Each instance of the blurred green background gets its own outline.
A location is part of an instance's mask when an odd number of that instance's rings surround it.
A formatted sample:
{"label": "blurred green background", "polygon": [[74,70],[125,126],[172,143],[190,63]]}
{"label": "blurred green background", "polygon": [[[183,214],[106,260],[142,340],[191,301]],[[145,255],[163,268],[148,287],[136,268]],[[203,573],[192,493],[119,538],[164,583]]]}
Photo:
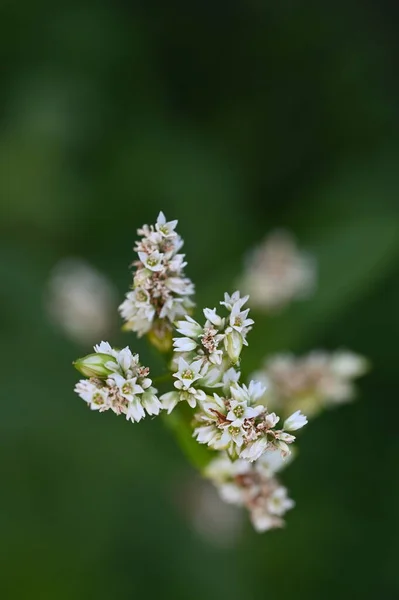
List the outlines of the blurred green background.
{"label": "blurred green background", "polygon": [[[348,0],[317,2],[242,0],[149,2],[48,0],[14,2],[2,0],[0,24],[1,71],[0,196],[1,402],[1,593],[3,598],[65,599],[158,597],[174,599],[334,599],[399,598],[398,362],[399,246],[399,112],[397,20],[399,13],[396,3]],[[192,524],[197,477],[159,418],[134,425],[108,414],[92,414],[72,391],[78,376],[71,366],[72,360],[90,350],[69,340],[49,322],[43,299],[51,269],[63,257],[80,256],[109,276],[117,287],[120,301],[132,280],[128,270],[137,226],[154,221],[161,208],[169,218],[178,218],[189,264],[187,271],[198,287],[198,306],[215,306],[224,291],[233,289],[245,252],[275,226],[292,229],[302,245],[318,256],[320,275],[318,292],[308,303],[298,303],[272,321],[258,315],[243,364],[249,373],[268,351],[347,347],[370,358],[374,370],[360,382],[359,400],[314,420],[300,438],[300,456],[283,478],[297,504],[284,530],[257,535],[248,524],[230,541],[204,535]],[[145,343],[116,329],[113,344],[129,343],[155,371],[159,365]]]}

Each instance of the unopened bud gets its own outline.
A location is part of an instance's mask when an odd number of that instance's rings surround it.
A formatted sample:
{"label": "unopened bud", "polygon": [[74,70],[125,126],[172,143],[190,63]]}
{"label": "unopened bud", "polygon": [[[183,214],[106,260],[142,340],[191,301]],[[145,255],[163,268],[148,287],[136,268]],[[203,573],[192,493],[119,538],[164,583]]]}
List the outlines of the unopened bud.
{"label": "unopened bud", "polygon": [[236,330],[232,330],[231,332],[227,334],[224,341],[225,343],[225,348],[228,355],[232,363],[235,364],[238,362],[241,352],[243,344],[243,340],[241,335]]}
{"label": "unopened bud", "polygon": [[79,359],[73,363],[76,369],[86,377],[90,377],[105,378],[114,371],[108,367],[109,363],[115,362],[110,355],[106,354],[98,353],[94,353],[96,354],[91,354]]}

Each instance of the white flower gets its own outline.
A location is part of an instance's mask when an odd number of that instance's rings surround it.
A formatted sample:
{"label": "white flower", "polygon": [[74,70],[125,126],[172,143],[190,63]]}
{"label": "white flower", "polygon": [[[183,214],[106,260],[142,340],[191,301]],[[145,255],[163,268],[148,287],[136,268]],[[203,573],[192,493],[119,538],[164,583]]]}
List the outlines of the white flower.
{"label": "white flower", "polygon": [[143,252],[139,252],[138,254],[141,261],[148,270],[156,272],[158,271],[162,271],[164,267],[162,262],[163,260],[163,255],[157,249],[148,255]]}
{"label": "white flower", "polygon": [[267,449],[269,445],[268,441],[266,437],[262,437],[254,441],[249,442],[247,446],[241,451],[240,456],[241,458],[250,461],[248,462],[253,462],[259,459],[262,455]]}
{"label": "white flower", "polygon": [[145,390],[141,398],[141,402],[144,408],[149,415],[158,415],[162,408],[162,404],[157,397],[157,390],[152,386]]}
{"label": "white flower", "polygon": [[268,359],[261,370],[254,373],[254,377],[266,383],[267,387],[263,400],[268,406],[277,407],[287,415],[300,410],[306,413],[308,418],[315,415],[324,407],[348,401],[355,395],[353,380],[366,372],[367,362],[364,358],[348,352],[341,352],[329,353],[321,351],[314,351],[307,355],[297,358],[289,354],[280,354]]}
{"label": "white flower", "polygon": [[308,423],[306,416],[302,414],[300,410],[299,410],[294,413],[287,419],[285,420],[284,424],[284,428],[288,431],[294,431],[301,428]]}
{"label": "white flower", "polygon": [[178,352],[189,352],[193,350],[197,347],[197,343],[192,339],[187,337],[184,337],[180,338],[174,338],[173,341],[173,346],[175,351]]}
{"label": "white flower", "polygon": [[134,422],[138,422],[145,417],[145,411],[139,399],[134,397],[133,399],[129,404],[126,411],[126,419]]}
{"label": "white flower", "polygon": [[291,462],[295,454],[292,452],[287,456],[283,456],[279,451],[274,448],[271,450],[269,450],[263,453],[256,462],[256,468],[259,473],[262,473],[263,477],[269,478],[283,469]]}
{"label": "white flower", "polygon": [[239,302],[233,305],[230,315],[229,320],[230,327],[240,333],[247,331],[249,326],[250,326],[255,322],[251,319],[248,319],[247,316],[249,312],[249,308],[243,311],[240,310]]}
{"label": "white flower", "polygon": [[232,461],[224,454],[212,460],[205,469],[204,476],[213,482],[217,489],[221,498],[226,502],[247,508],[254,527],[259,533],[274,528],[284,526],[283,515],[294,506],[294,502],[288,497],[286,488],[280,485],[274,474],[281,466],[281,458],[280,463],[275,465],[275,470],[265,468],[266,461],[275,461],[275,456],[281,456],[278,451],[264,453],[258,461],[250,463],[241,459]]}
{"label": "white flower", "polygon": [[199,361],[188,363],[183,357],[179,357],[178,364],[178,370],[172,375],[178,380],[173,383],[175,387],[178,391],[167,392],[160,397],[162,407],[166,409],[169,415],[178,402],[184,401],[188,402],[189,406],[193,408],[196,406],[198,401],[202,401],[206,396],[204,391],[196,386],[198,382],[202,377],[201,368],[201,362]]}
{"label": "white flower", "polygon": [[176,220],[171,221],[167,222],[165,216],[161,210],[158,216],[157,221],[155,227],[158,232],[164,237],[172,237],[176,236],[175,229],[177,225],[178,221]]}
{"label": "white flower", "polygon": [[177,391],[172,391],[162,395],[160,398],[161,403],[163,408],[170,414],[180,400],[180,393]]}
{"label": "white flower", "polygon": [[218,328],[220,328],[224,326],[224,319],[219,316],[216,312],[216,308],[212,309],[206,308],[203,311],[205,317],[210,323]]}
{"label": "white flower", "polygon": [[273,428],[279,422],[280,418],[274,413],[269,413],[265,418],[266,422],[270,428]]}
{"label": "white flower", "polygon": [[113,373],[109,379],[113,379],[118,389],[121,396],[130,402],[132,402],[136,395],[143,394],[144,390],[140,385],[136,384],[137,378],[126,379],[118,373]]}
{"label": "white flower", "polygon": [[100,344],[94,345],[94,349],[96,353],[105,354],[107,354],[115,358],[117,357],[119,351],[115,351],[108,342],[101,341]]}
{"label": "white flower", "polygon": [[288,510],[295,506],[295,502],[287,497],[287,491],[285,487],[280,486],[271,494],[267,501],[268,509],[270,513],[278,516],[282,516]]}
{"label": "white flower", "polygon": [[[180,321],[178,320],[176,330],[184,336],[195,339],[201,335],[203,330],[200,324],[195,321],[194,319],[187,315],[184,320]],[[177,339],[179,338],[174,338]]]}
{"label": "white flower", "polygon": [[240,402],[236,400],[231,400],[229,403],[229,411],[227,414],[227,419],[232,422],[232,427],[241,427],[244,423],[245,419],[251,419],[257,417],[260,413],[264,411],[264,406],[259,406],[255,408],[248,406],[246,401]]}
{"label": "white flower", "polygon": [[338,351],[333,354],[331,360],[331,370],[339,377],[346,379],[350,379],[358,377],[366,373],[368,368],[368,363],[365,358],[349,351]]}
{"label": "white flower", "polygon": [[174,383],[174,384],[177,389],[183,390],[187,390],[192,386],[195,381],[201,378],[201,365],[200,361],[194,362],[190,364],[181,357],[180,357],[178,365],[178,371],[172,375],[179,380]]}
{"label": "white flower", "polygon": [[223,390],[226,394],[229,391],[231,386],[239,381],[241,374],[240,372],[235,369],[236,368],[230,367],[223,375]]}
{"label": "white flower", "polygon": [[248,257],[245,270],[240,282],[240,286],[249,293],[252,307],[268,312],[278,311],[295,299],[300,299],[308,297],[315,287],[316,277],[316,263],[314,258],[298,249],[294,240],[291,235],[285,232],[275,232],[268,236]]}
{"label": "white flower", "polygon": [[93,410],[99,410],[101,411],[109,409],[108,396],[108,392],[107,388],[100,388],[88,380],[80,380],[76,385],[74,390],[89,406]]}
{"label": "white flower", "polygon": [[224,301],[223,301],[219,303],[223,305],[230,311],[232,311],[233,307],[236,306],[240,309],[248,300],[249,299],[249,295],[247,295],[241,298],[240,293],[239,291],[235,291],[231,296],[227,293],[224,294]]}
{"label": "white flower", "polygon": [[117,322],[114,316],[114,312],[117,306],[117,291],[106,276],[84,260],[76,258],[67,258],[62,260],[53,267],[46,286],[44,301],[46,310],[52,323],[70,339],[77,343],[84,345],[91,344],[98,338],[112,333],[117,326]]}

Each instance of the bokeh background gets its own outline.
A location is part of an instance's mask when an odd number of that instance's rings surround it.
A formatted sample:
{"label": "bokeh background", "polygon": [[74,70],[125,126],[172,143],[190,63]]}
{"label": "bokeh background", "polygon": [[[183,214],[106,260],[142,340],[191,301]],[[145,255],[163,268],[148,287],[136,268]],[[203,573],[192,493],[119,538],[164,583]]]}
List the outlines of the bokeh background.
{"label": "bokeh background", "polygon": [[[0,259],[1,339],[1,597],[52,600],[158,597],[176,599],[334,599],[399,598],[399,448],[398,421],[399,187],[398,5],[389,1],[326,0],[322,2],[242,0],[149,2],[71,0],[3,1],[1,5]],[[257,536],[246,521],[233,533],[198,525],[198,478],[159,418],[134,425],[108,414],[92,414],[72,391],[78,377],[70,362],[91,349],[69,339],[49,321],[45,299],[50,272],[61,258],[82,257],[112,280],[120,302],[130,282],[129,270],[136,227],[154,220],[161,208],[169,218],[178,218],[189,264],[188,273],[198,286],[198,306],[215,306],[224,291],[233,289],[245,252],[274,227],[286,227],[319,259],[319,288],[310,302],[297,304],[272,320],[257,315],[245,361],[248,372],[270,351],[346,347],[370,357],[374,369],[360,382],[358,401],[318,417],[300,438],[300,456],[283,477],[298,505],[288,516],[286,529]],[[111,334],[114,345],[128,343],[157,369],[157,359],[145,343],[119,331],[119,324]]]}

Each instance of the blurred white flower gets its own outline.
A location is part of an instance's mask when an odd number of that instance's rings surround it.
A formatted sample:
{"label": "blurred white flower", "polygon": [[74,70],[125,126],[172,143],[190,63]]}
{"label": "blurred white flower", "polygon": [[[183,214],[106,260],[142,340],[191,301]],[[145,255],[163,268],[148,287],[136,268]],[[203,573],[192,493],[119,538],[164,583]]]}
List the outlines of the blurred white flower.
{"label": "blurred white flower", "polygon": [[302,357],[296,357],[290,354],[279,354],[266,359],[263,367],[252,375],[265,385],[266,390],[262,400],[267,406],[281,410],[285,415],[289,415],[295,411],[303,410],[308,417],[314,416],[321,410],[326,407],[350,401],[355,395],[355,388],[353,380],[365,374],[368,368],[368,361],[363,357],[347,351],[337,351],[332,353],[320,351],[314,351]]}
{"label": "blurred white flower", "polygon": [[176,500],[180,509],[186,517],[191,526],[202,539],[213,546],[221,548],[231,548],[236,544],[243,530],[244,514],[242,510],[231,503],[227,504],[221,497],[214,485],[208,480],[193,478],[185,478],[184,484],[178,490]]}
{"label": "blurred white flower", "polygon": [[273,312],[282,309],[292,301],[308,297],[314,290],[316,282],[316,262],[313,256],[305,252],[299,250],[294,239],[287,231],[276,231],[265,238],[261,244],[250,252],[247,258],[244,272],[239,283],[241,289],[250,295],[250,305],[255,309],[266,312]]}
{"label": "blurred white flower", "polygon": [[284,525],[283,517],[286,512],[294,506],[294,501],[288,498],[286,488],[280,485],[274,474],[283,467],[281,456],[280,452],[272,451],[265,454],[256,462],[251,464],[241,459],[232,462],[227,455],[222,455],[212,460],[206,468],[203,475],[213,482],[217,489],[221,498],[227,503],[247,507],[253,525],[256,530],[261,532]]}
{"label": "blurred white flower", "polygon": [[51,320],[67,337],[80,344],[92,344],[96,339],[109,335],[116,326],[117,291],[107,277],[83,260],[75,258],[69,258],[61,261],[53,268],[47,286],[44,300],[47,312]]}

